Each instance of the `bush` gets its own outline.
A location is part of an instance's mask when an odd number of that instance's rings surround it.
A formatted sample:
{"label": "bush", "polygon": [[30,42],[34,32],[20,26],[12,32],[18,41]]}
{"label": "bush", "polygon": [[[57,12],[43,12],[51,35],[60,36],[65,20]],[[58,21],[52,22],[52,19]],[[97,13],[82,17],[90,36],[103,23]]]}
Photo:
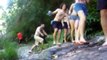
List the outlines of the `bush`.
{"label": "bush", "polygon": [[16,43],[8,40],[0,40],[0,44],[2,48],[0,52],[0,59],[3,60],[17,60],[18,59],[17,50],[16,52],[17,47]]}

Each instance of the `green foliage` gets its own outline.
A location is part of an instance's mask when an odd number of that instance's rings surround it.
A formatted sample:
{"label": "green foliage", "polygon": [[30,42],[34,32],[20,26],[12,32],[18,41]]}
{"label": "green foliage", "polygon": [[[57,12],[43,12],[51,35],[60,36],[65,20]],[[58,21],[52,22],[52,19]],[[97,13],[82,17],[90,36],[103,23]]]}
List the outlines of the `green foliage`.
{"label": "green foliage", "polygon": [[9,11],[6,16],[8,17],[6,17],[7,21],[7,27],[8,25],[7,30],[8,33],[7,34],[8,38],[13,39],[17,38],[16,37],[17,32],[21,31],[22,33],[23,31],[24,36],[30,38],[34,33],[36,28],[41,22],[46,24],[46,28],[50,28],[51,29],[46,29],[46,31],[52,32],[51,25],[50,26],[50,21],[51,19],[46,15],[47,11],[51,9],[51,10],[55,10],[57,6],[57,9],[61,3],[64,2],[68,4],[71,4],[71,2],[69,2],[70,0],[65,1],[67,0],[13,0],[15,1],[11,0],[10,1],[9,7],[8,9]]}
{"label": "green foliage", "polygon": [[[10,0],[10,2],[7,10],[8,10],[4,15],[3,17],[7,20],[7,33],[5,39],[9,39],[8,40],[0,39],[0,49],[4,49],[4,52],[0,52],[0,59],[3,60],[15,60],[17,59],[17,55],[16,51],[17,47],[17,44],[12,41],[14,40],[15,42],[17,35],[18,32],[22,32],[24,36],[25,40],[27,37],[27,40],[32,40],[30,39],[34,40],[33,37],[34,34],[37,26],[42,22],[43,23],[46,25],[46,28],[45,28],[48,33],[54,32],[53,31],[53,29],[51,27],[50,22],[53,18],[55,16],[50,17],[46,15],[46,14],[48,10],[52,10],[52,11],[59,7],[62,2],[63,2],[67,3],[68,9],[70,5],[73,1],[71,0]],[[92,0],[88,5],[87,3],[88,9],[88,14],[86,24],[86,31],[85,29],[86,36],[87,38],[87,35],[91,36],[91,37],[100,31],[101,33],[98,34],[98,35],[103,33],[101,31],[100,21],[99,14],[99,13],[95,7],[96,7],[96,0]],[[39,47],[34,50],[39,51],[40,51],[47,48],[52,46],[53,42],[52,35],[50,35],[49,38],[45,39],[47,40],[47,43],[44,44],[39,46]],[[63,32],[61,35],[61,42],[64,42],[62,41],[63,39]]]}
{"label": "green foliage", "polygon": [[0,58],[1,60],[5,60],[6,58],[5,53],[4,52],[0,52]]}
{"label": "green foliage", "polygon": [[100,20],[100,16],[98,15],[100,15],[98,10],[97,7],[96,0],[92,0],[92,2],[91,0],[89,4],[87,4],[88,8],[88,14],[86,22],[86,30],[85,30],[87,35],[91,35],[89,34],[94,35],[97,34],[95,33],[101,32],[102,28],[101,30]]}
{"label": "green foliage", "polygon": [[6,56],[7,60],[17,60],[17,56],[18,58],[16,50],[14,48],[10,47],[8,48],[6,48],[5,51]]}
{"label": "green foliage", "polygon": [[[24,38],[28,38],[29,41],[29,38],[33,39],[33,36],[35,32],[36,28],[41,22],[45,24],[46,24],[46,28],[45,28],[48,33],[50,33],[54,30],[51,27],[50,22],[53,18],[55,16],[50,17],[46,15],[46,14],[48,10],[52,10],[52,11],[59,7],[62,2],[66,3],[68,6],[69,9],[70,4],[73,3],[73,0],[10,0],[9,8],[8,9],[8,13],[6,15],[8,29],[7,27],[7,33],[8,31],[7,36],[10,40],[11,39],[15,40],[16,38],[17,32],[21,32],[20,31],[23,33],[24,37]],[[96,31],[101,31],[101,29],[99,17],[99,13],[96,8],[95,8],[97,4],[96,5],[96,0],[92,0],[88,5],[87,3],[88,7],[88,14],[86,24],[86,28],[85,32],[87,36],[88,35],[92,33],[96,33]],[[97,26],[99,27],[96,27]]]}
{"label": "green foliage", "polygon": [[17,60],[18,57],[16,52],[15,49],[11,48],[7,48],[2,52],[0,52],[0,59],[3,60]]}
{"label": "green foliage", "polygon": [[0,48],[1,46],[0,53],[0,59],[3,60],[17,60],[18,56],[17,55],[16,48],[17,50],[17,44],[14,42],[7,40],[0,40]]}

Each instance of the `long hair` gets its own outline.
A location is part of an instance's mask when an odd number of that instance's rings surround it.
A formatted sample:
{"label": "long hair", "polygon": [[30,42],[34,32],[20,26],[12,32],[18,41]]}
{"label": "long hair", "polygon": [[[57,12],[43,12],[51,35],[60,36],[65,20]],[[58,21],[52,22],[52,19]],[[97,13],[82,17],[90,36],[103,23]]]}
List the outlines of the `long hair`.
{"label": "long hair", "polygon": [[62,6],[67,4],[63,3],[61,3],[60,7],[62,10]]}

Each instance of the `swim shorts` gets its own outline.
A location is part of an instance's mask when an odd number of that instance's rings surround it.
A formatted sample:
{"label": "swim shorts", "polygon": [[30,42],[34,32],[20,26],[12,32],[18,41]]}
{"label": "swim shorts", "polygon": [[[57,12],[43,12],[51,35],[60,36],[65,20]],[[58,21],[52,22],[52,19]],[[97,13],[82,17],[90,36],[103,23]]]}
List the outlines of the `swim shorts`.
{"label": "swim shorts", "polygon": [[68,29],[68,25],[67,22],[63,22],[64,24],[63,28],[66,29]]}
{"label": "swim shorts", "polygon": [[69,20],[79,20],[79,17],[75,15],[70,15],[69,18]]}
{"label": "swim shorts", "polygon": [[97,6],[98,10],[107,9],[107,0],[98,0],[97,4],[98,2]]}
{"label": "swim shorts", "polygon": [[61,22],[52,20],[51,24],[53,28],[63,29],[62,28],[62,23]]}

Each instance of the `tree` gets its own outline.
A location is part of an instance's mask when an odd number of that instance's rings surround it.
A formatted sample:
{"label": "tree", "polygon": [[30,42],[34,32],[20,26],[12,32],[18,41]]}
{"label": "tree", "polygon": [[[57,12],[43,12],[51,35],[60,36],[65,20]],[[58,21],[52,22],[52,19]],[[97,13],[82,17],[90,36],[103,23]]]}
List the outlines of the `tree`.
{"label": "tree", "polygon": [[[59,7],[59,6],[62,2],[67,3],[68,9],[70,5],[73,1],[71,0],[10,0],[10,2],[8,8],[8,13],[6,15],[7,17],[6,18],[8,26],[7,33],[8,31],[7,35],[8,37],[13,38],[15,39],[17,32],[21,31],[22,33],[23,31],[24,36],[29,38],[32,37],[33,37],[33,35],[37,26],[42,22],[46,24],[46,31],[48,31],[48,33],[52,32],[52,31],[51,27],[50,22],[53,18],[54,17],[50,17],[46,15],[46,14],[48,10],[52,10],[52,11]],[[96,25],[92,27],[93,21],[95,24],[99,23],[99,20],[97,14],[98,16],[98,13],[94,7],[96,7],[96,1],[92,1],[89,5],[88,3],[89,13],[87,20],[87,26],[86,30],[87,29],[86,33],[91,32],[93,32],[93,28],[94,29]]]}

